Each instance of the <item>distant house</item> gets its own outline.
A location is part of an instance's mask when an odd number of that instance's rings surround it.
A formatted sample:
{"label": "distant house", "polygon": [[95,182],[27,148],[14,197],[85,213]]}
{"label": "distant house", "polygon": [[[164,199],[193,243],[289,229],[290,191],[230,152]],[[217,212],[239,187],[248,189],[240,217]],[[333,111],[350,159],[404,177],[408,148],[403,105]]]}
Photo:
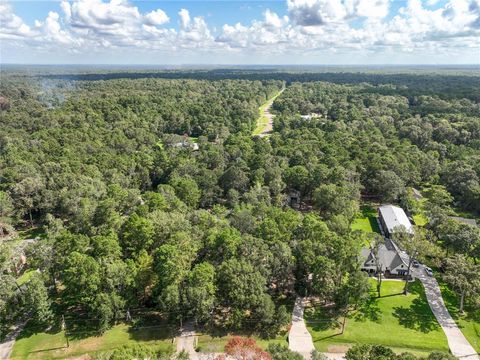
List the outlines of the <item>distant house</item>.
{"label": "distant house", "polygon": [[309,120],[321,117],[321,115],[316,113],[312,113],[310,114],[300,115],[301,119],[304,120]]}
{"label": "distant house", "polygon": [[183,140],[183,141],[175,143],[172,144],[173,147],[184,148],[190,148],[194,151],[198,151],[199,150],[199,146],[197,143],[186,140]]}
{"label": "distant house", "polygon": [[392,205],[384,205],[379,207],[378,211],[379,217],[379,221],[386,237],[391,238],[392,233],[397,230],[403,228],[409,233],[413,234],[414,230],[412,225],[406,214],[402,208]]}
{"label": "distant house", "polygon": [[[387,277],[392,276],[394,277],[399,276],[405,276],[408,270],[409,258],[407,254],[398,248],[396,244],[390,239],[385,239],[385,243],[380,245],[378,251],[378,262],[381,269],[381,273]],[[371,249],[365,248],[361,250],[361,270],[371,274],[376,274],[377,270],[377,260],[374,253]]]}
{"label": "distant house", "polygon": [[462,217],[451,216],[450,218],[455,220],[464,224],[470,225],[476,227],[477,225],[477,223],[475,219],[466,218]]}

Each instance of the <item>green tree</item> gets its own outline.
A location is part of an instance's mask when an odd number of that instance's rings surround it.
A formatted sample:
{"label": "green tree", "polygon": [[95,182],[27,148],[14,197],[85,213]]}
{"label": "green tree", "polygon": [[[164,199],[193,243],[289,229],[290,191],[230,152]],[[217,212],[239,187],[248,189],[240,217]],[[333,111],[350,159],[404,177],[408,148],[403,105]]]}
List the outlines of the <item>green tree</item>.
{"label": "green tree", "polygon": [[185,302],[187,307],[191,312],[196,321],[202,322],[207,320],[211,317],[211,313],[214,307],[216,298],[215,269],[211,264],[204,262],[195,266],[188,275],[186,282],[185,295]]}
{"label": "green tree", "polygon": [[100,265],[91,256],[77,252],[73,252],[67,257],[65,269],[61,274],[61,279],[65,289],[63,293],[70,303],[87,307],[91,307],[101,286],[101,276]]}
{"label": "green tree", "polygon": [[45,324],[49,324],[53,318],[53,314],[51,308],[51,302],[49,298],[47,289],[40,274],[35,272],[30,278],[24,289],[22,293],[24,298],[25,305],[29,312],[31,312],[33,319],[40,323]]}
{"label": "green tree", "polygon": [[201,197],[201,191],[198,186],[196,182],[192,179],[187,177],[174,177],[170,182],[170,184],[175,190],[176,195],[186,204],[192,208],[197,208]]}
{"label": "green tree", "polygon": [[121,236],[120,238],[122,247],[127,254],[132,255],[138,254],[142,250],[149,250],[149,249],[153,243],[154,227],[151,221],[147,218],[142,217],[135,213],[134,212],[127,220],[123,226]]}
{"label": "green tree", "polygon": [[244,260],[230,259],[222,263],[218,271],[218,279],[217,284],[220,295],[225,305],[230,305],[243,310],[250,309],[259,304],[266,289],[266,280],[250,263]]}
{"label": "green tree", "polygon": [[466,258],[465,255],[457,254],[453,257],[445,260],[445,269],[444,279],[459,296],[459,310],[463,314],[465,298],[470,297],[475,297],[480,295],[480,279],[478,275],[480,272],[480,266],[475,265]]}

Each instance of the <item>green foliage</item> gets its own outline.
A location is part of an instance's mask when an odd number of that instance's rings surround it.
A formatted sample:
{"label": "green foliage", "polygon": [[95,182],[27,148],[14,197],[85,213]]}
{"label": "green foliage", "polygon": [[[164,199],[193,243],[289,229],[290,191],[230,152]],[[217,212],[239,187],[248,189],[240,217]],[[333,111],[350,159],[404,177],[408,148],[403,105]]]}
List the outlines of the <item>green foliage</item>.
{"label": "green foliage", "polygon": [[31,312],[32,316],[32,319],[41,324],[48,325],[53,319],[53,313],[51,309],[51,302],[48,296],[47,289],[40,274],[35,272],[30,278],[23,291],[23,300],[27,311]]}
{"label": "green foliage", "polygon": [[[231,72],[157,72],[150,79],[134,73],[82,74],[69,84],[57,77],[59,99],[51,108],[39,94],[42,78],[9,76],[0,86],[0,91],[12,106],[1,111],[0,124],[0,223],[21,227],[33,223],[46,229],[45,236],[24,248],[30,270],[40,268],[43,278],[30,284],[32,293],[38,293],[38,303],[30,298],[30,306],[48,319],[48,302],[55,303],[53,310],[94,319],[99,330],[106,331],[127,309],[147,308],[173,320],[190,318],[215,327],[229,327],[257,332],[269,338],[285,328],[290,316],[282,303],[296,292],[318,296],[340,309],[362,308],[365,302],[365,279],[358,271],[358,252],[365,239],[351,228],[377,229],[370,224],[351,223],[358,213],[361,196],[378,201],[398,201],[414,215],[418,209],[405,187],[427,188],[425,210],[430,220],[423,239],[448,251],[465,254],[473,262],[479,258],[480,242],[477,231],[448,222],[451,204],[473,212],[478,211],[480,173],[479,140],[478,77],[367,74]],[[14,278],[17,251],[0,247],[0,319],[9,325],[23,308],[15,295]],[[274,132],[268,139],[252,137],[260,105],[279,92],[285,81],[288,88],[272,103],[275,116]],[[290,197],[297,197],[301,212],[288,207]],[[414,248],[406,241],[407,252],[433,253]],[[297,115],[313,113],[318,115],[307,121]],[[369,222],[375,215],[363,214]]]}
{"label": "green foliage", "polygon": [[[272,358],[272,360],[302,360],[303,358],[301,354],[292,351],[287,348],[289,347],[279,344],[275,344],[273,343],[268,345],[267,351],[271,354]],[[316,358],[316,360],[321,360],[318,358]]]}

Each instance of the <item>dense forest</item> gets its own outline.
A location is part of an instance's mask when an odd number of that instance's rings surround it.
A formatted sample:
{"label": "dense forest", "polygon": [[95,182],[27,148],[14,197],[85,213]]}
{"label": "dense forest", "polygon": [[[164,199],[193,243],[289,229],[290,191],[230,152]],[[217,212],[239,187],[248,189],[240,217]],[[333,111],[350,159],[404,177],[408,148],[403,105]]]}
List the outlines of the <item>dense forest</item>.
{"label": "dense forest", "polygon": [[[480,230],[448,221],[453,209],[474,214],[480,213],[480,80],[479,76],[403,74],[399,75],[331,73],[221,73],[216,77],[215,72],[186,74],[179,72],[144,77],[140,74],[45,75],[30,77],[5,74],[0,89],[0,224],[4,240],[0,241],[0,323],[5,329],[28,311],[42,327],[59,321],[61,315],[94,320],[95,327],[102,332],[134,310],[159,312],[166,322],[191,319],[208,328],[248,329],[268,338],[285,329],[291,319],[290,306],[295,293],[313,294],[341,310],[364,300],[369,284],[359,267],[358,254],[368,235],[350,229],[364,199],[399,203],[413,215],[417,210],[409,188],[425,188],[430,220],[423,233],[433,250],[421,256],[439,264],[446,253],[460,254],[476,264],[480,255]],[[270,137],[252,137],[260,105],[287,84],[287,88],[273,103],[274,130]],[[40,269],[24,287],[17,288],[19,248],[31,269]],[[22,241],[21,232],[32,227],[42,232],[36,241]]]}

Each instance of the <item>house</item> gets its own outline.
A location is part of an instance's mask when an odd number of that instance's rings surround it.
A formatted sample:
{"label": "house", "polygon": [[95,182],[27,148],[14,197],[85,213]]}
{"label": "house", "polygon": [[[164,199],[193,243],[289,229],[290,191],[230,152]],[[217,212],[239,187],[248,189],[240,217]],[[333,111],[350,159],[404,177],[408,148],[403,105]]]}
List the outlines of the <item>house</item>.
{"label": "house", "polygon": [[387,204],[379,207],[378,212],[380,225],[381,225],[384,233],[387,238],[391,238],[392,233],[400,229],[404,228],[408,233],[413,234],[414,230],[412,225],[406,214],[402,208],[393,205]]}
{"label": "house", "polygon": [[300,115],[300,116],[302,120],[310,120],[321,117],[321,115],[316,113],[310,113],[312,114]]}
{"label": "house", "polygon": [[173,147],[182,148],[190,148],[194,151],[198,151],[199,150],[199,146],[198,144],[194,142],[190,142],[186,140],[183,141],[175,143],[172,144]]}
{"label": "house", "polygon": [[[382,274],[387,277],[398,277],[405,276],[408,270],[409,258],[405,252],[399,249],[397,245],[390,239],[386,238],[385,243],[380,245],[378,251],[378,261]],[[377,261],[374,253],[371,249],[365,248],[361,250],[361,270],[371,274],[376,274],[377,270]]]}

